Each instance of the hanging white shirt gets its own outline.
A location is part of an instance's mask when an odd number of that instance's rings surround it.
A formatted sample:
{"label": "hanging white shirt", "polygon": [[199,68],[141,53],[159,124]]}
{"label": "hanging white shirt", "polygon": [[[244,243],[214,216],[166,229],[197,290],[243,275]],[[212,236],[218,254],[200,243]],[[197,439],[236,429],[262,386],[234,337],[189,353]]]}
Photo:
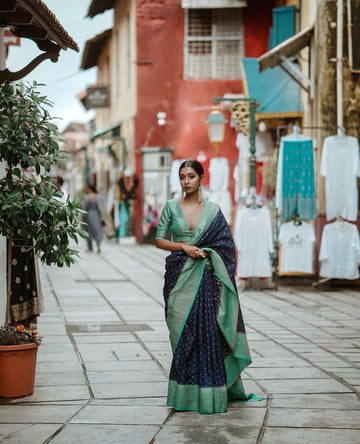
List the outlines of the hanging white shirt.
{"label": "hanging white shirt", "polygon": [[335,222],[325,225],[322,236],[319,257],[320,262],[321,260],[320,275],[325,278],[354,279],[359,278],[360,248],[359,232],[356,225],[345,221],[335,221]]}
{"label": "hanging white shirt", "polygon": [[224,157],[215,157],[210,160],[209,173],[209,191],[227,191],[229,182],[229,168],[228,159]]}
{"label": "hanging white shirt", "polygon": [[328,136],[324,142],[321,160],[320,174],[326,178],[325,186],[326,202],[326,217],[329,221],[339,215],[345,219],[353,221],[357,220],[358,204],[357,176],[360,176],[359,145],[357,138],[350,136],[336,136]]}
{"label": "hanging white shirt", "polygon": [[271,267],[270,255],[273,251],[273,244],[270,212],[268,208],[245,208],[237,209],[234,233],[234,240],[238,252],[237,267],[237,277],[271,277],[272,274]]}
{"label": "hanging white shirt", "polygon": [[231,195],[229,191],[224,191],[220,190],[218,191],[210,191],[208,194],[208,200],[209,200],[218,204],[228,224],[231,224],[231,220],[232,204]]}
{"label": "hanging white shirt", "polygon": [[256,159],[259,161],[264,161],[264,159],[272,154],[274,147],[274,143],[272,139],[271,134],[269,131],[262,132],[257,130],[255,139],[256,151]]}
{"label": "hanging white shirt", "polygon": [[249,139],[243,133],[239,132],[237,134],[236,142],[235,144],[239,151],[239,155],[238,158],[239,164],[243,173],[248,171],[249,167],[248,166],[248,160],[250,155],[249,148]]}
{"label": "hanging white shirt", "polygon": [[184,159],[175,159],[177,160],[173,160],[171,165],[169,183],[170,181],[170,192],[173,193],[180,193],[181,191],[181,187],[179,177],[179,168],[182,163],[183,163]]}
{"label": "hanging white shirt", "polygon": [[283,273],[300,272],[309,274],[313,273],[313,250],[315,239],[315,232],[312,224],[306,222],[302,222],[301,225],[296,225],[291,221],[281,224],[279,232],[279,242],[281,246],[281,260],[279,263],[279,272]]}

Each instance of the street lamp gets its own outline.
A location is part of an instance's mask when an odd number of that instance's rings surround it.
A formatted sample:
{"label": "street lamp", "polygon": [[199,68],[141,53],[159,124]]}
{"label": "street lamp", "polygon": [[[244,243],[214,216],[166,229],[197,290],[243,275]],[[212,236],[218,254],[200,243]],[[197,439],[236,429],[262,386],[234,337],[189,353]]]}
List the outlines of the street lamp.
{"label": "street lamp", "polygon": [[220,146],[224,139],[225,129],[225,124],[228,122],[220,111],[218,106],[214,105],[212,110],[207,119],[205,123],[207,124],[209,140],[215,148],[216,151],[218,152]]}

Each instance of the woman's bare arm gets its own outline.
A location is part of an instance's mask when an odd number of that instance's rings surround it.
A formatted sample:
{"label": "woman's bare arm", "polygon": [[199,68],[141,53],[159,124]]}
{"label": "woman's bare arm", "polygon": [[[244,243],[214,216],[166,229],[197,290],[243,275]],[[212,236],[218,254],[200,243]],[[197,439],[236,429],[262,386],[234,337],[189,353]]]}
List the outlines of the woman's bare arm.
{"label": "woman's bare arm", "polygon": [[155,243],[156,247],[168,251],[183,251],[189,256],[193,258],[203,258],[207,256],[206,252],[195,246],[189,244],[185,242],[176,242],[165,239],[155,239]]}

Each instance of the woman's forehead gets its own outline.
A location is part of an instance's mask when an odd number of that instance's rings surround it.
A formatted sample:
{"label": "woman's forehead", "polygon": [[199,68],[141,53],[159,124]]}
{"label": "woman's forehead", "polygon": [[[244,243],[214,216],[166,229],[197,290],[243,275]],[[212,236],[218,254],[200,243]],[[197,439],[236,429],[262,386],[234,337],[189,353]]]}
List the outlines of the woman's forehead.
{"label": "woman's forehead", "polygon": [[184,167],[179,171],[179,175],[182,174],[197,174],[195,170],[191,167],[186,166]]}

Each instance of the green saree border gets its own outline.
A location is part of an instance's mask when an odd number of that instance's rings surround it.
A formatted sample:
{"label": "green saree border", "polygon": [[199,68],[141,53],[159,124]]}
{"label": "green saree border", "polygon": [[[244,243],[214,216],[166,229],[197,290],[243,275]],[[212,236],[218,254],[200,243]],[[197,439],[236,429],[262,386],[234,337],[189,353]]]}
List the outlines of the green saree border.
{"label": "green saree border", "polygon": [[183,385],[179,384],[175,381],[169,380],[168,391],[167,405],[173,407],[177,410],[190,411],[197,411],[203,414],[222,413],[227,412],[227,404],[228,398],[227,391],[227,387],[200,387],[197,385]]}

